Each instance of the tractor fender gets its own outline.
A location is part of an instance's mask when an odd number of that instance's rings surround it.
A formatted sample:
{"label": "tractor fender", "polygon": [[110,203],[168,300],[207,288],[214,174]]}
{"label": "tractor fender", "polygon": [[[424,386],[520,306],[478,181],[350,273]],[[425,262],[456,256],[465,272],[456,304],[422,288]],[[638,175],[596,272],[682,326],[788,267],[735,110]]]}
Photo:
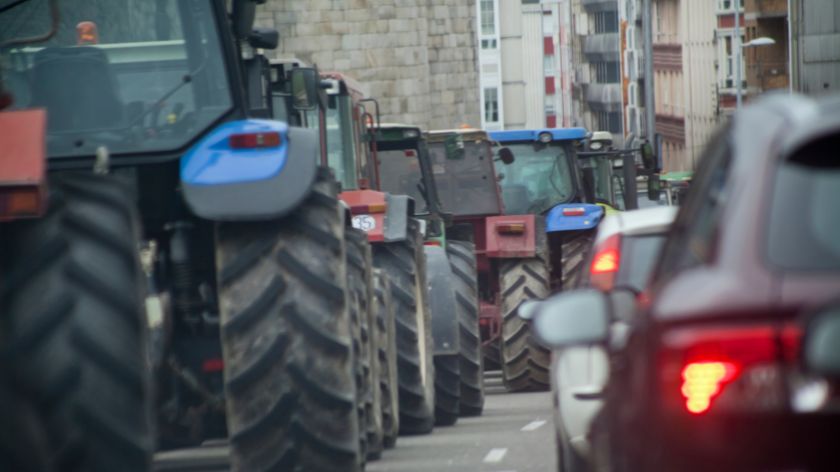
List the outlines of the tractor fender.
{"label": "tractor fender", "polygon": [[428,297],[427,297],[432,319],[432,331],[435,355],[459,354],[460,350],[459,324],[455,306],[456,301],[453,289],[454,277],[445,250],[438,246],[424,246],[424,250],[426,261]]}
{"label": "tractor fender", "polygon": [[604,216],[605,212],[602,206],[595,204],[571,203],[573,204],[561,204],[554,207],[547,214],[545,220],[545,229],[548,233],[568,231],[576,231],[592,229],[596,227]]}
{"label": "tractor fender", "polygon": [[505,215],[486,218],[485,237],[487,248],[486,253],[489,258],[528,258],[536,256],[539,243],[539,239],[544,237],[543,232],[538,226],[538,221],[533,214],[526,215]]}
{"label": "tractor fender", "polygon": [[[181,160],[180,170],[184,199],[191,210],[201,218],[220,221],[247,221],[271,219],[284,216],[296,208],[309,194],[315,180],[318,162],[318,136],[315,130],[291,127],[282,122],[250,119],[226,123],[215,129],[190,149]],[[232,149],[228,141],[232,135],[247,133],[280,133],[281,141],[279,146],[269,148],[249,149]]]}
{"label": "tractor fender", "polygon": [[383,236],[385,242],[404,241],[408,236],[408,219],[413,217],[414,209],[414,200],[410,197],[406,195],[393,195],[387,192],[385,196],[386,207],[385,222]]}

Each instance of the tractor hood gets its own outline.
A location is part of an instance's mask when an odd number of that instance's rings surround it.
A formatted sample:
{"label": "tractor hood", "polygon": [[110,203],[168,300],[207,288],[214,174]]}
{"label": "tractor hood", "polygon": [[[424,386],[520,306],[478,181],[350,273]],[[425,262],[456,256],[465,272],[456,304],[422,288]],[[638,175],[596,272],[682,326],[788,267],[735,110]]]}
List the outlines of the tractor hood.
{"label": "tractor hood", "polygon": [[561,204],[554,207],[550,210],[546,216],[546,232],[553,232],[583,230],[595,228],[603,217],[605,213],[604,208],[599,205],[595,204],[571,203],[573,204]]}

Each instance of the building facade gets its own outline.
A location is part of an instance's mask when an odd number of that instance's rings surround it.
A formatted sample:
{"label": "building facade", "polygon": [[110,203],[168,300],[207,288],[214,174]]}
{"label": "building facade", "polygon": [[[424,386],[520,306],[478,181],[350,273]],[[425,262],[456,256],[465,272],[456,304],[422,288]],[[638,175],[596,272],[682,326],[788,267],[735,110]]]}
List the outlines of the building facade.
{"label": "building facade", "polygon": [[760,93],[772,90],[788,90],[790,86],[789,64],[790,56],[788,4],[788,0],[746,0],[744,8],[744,19],[746,31],[745,40],[749,42],[757,38],[772,38],[776,44],[758,47],[744,48],[747,87],[748,93]]}
{"label": "building facade", "polygon": [[316,65],[323,71],[333,70],[345,73],[361,82],[379,102],[383,120],[404,122],[421,126],[427,129],[441,129],[480,123],[482,114],[479,99],[478,61],[476,57],[476,39],[475,0],[314,0],[300,2],[270,0],[258,8],[257,25],[277,28],[281,35],[280,48],[270,53],[276,58],[297,58]]}

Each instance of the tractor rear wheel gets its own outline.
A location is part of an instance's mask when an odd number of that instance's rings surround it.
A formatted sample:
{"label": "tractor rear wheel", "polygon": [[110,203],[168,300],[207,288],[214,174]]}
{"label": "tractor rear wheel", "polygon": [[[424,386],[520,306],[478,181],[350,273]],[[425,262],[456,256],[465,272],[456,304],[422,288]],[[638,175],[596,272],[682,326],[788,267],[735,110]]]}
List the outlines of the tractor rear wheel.
{"label": "tractor rear wheel", "polygon": [[377,368],[379,372],[379,387],[380,391],[383,434],[383,447],[392,449],[396,444],[399,431],[399,397],[397,363],[397,348],[395,316],[390,283],[385,273],[379,269],[374,269],[373,285],[374,297],[373,309],[375,317],[374,332],[377,340],[376,344],[377,356]]}
{"label": "tractor rear wheel", "polygon": [[478,287],[476,261],[473,244],[469,242],[455,241],[449,240],[447,244],[447,251],[454,276],[453,281],[453,288],[456,300],[456,312],[459,320],[460,342],[460,416],[477,416],[482,413],[484,404],[484,396],[482,354],[479,325]]}
{"label": "tractor rear wheel", "polygon": [[564,238],[561,249],[561,253],[562,269],[561,273],[562,281],[562,290],[570,290],[577,287],[584,272],[585,259],[593,241],[594,236],[594,232],[590,230],[579,232]]}
{"label": "tractor rear wheel", "polygon": [[3,372],[9,395],[27,398],[19,412],[25,428],[0,445],[0,465],[11,459],[7,452],[39,454],[30,448],[39,429],[47,440],[45,458],[53,470],[94,472],[150,470],[153,444],[152,401],[142,274],[138,258],[140,231],[136,210],[128,190],[113,177],[90,174],[66,174],[51,178],[49,210],[41,219],[3,224],[0,233],[0,267],[4,267],[0,288],[0,361],[8,367]]}
{"label": "tractor rear wheel", "polygon": [[387,275],[391,283],[391,292],[396,314],[399,391],[400,434],[429,434],[434,428],[434,372],[431,318],[426,299],[427,288],[422,236],[419,231],[419,224],[410,218],[408,238],[401,242],[378,244],[374,246],[374,261]]}
{"label": "tractor rear wheel", "polygon": [[347,304],[346,273],[343,216],[336,197],[336,186],[329,171],[321,169],[309,197],[289,217],[269,222],[220,224],[217,235],[217,260],[231,466],[232,471],[277,470],[356,471],[362,468],[351,326]]}
{"label": "tractor rear wheel", "polygon": [[535,258],[506,261],[501,267],[500,289],[502,296],[502,333],[500,341],[503,381],[508,390],[514,392],[548,390],[549,384],[550,351],[539,344],[531,334],[529,324],[517,315],[518,305],[527,300],[545,298],[549,293],[549,269],[543,258]]}
{"label": "tractor rear wheel", "polygon": [[383,448],[383,432],[381,410],[381,395],[379,389],[379,370],[376,362],[377,340],[373,318],[372,255],[366,233],[355,228],[345,228],[345,237],[348,268],[347,283],[351,296],[355,298],[355,303],[351,303],[351,318],[359,330],[359,364],[361,368],[360,405],[363,409],[362,428],[365,443],[363,452],[369,459],[374,460],[380,458]]}

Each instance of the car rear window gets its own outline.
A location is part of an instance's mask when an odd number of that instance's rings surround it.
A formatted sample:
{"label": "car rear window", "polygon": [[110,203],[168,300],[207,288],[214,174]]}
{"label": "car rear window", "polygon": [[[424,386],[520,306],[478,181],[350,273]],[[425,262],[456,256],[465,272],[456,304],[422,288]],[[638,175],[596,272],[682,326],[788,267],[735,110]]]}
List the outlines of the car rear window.
{"label": "car rear window", "polygon": [[782,164],[777,171],[771,203],[768,237],[768,257],[772,264],[782,269],[795,270],[840,270],[840,159],[836,156],[840,137],[835,137],[812,144],[798,152],[794,158]]}
{"label": "car rear window", "polygon": [[617,285],[631,286],[641,291],[646,287],[656,261],[665,239],[665,234],[655,234],[657,235],[634,236],[624,237],[621,250],[622,254],[622,262],[618,276]]}

